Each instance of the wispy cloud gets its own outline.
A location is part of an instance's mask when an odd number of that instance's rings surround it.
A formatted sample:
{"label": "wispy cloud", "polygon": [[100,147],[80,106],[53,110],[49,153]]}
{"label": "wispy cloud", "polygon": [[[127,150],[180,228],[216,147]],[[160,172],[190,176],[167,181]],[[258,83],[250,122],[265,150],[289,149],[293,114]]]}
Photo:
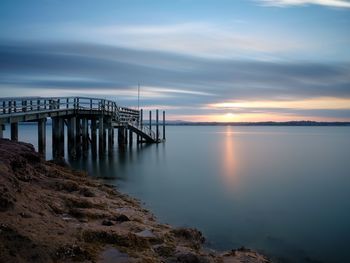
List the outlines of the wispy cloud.
{"label": "wispy cloud", "polygon": [[340,8],[350,8],[350,1],[346,0],[256,0],[258,1],[265,5],[270,6],[284,7],[291,6],[312,5],[318,5],[331,7]]}

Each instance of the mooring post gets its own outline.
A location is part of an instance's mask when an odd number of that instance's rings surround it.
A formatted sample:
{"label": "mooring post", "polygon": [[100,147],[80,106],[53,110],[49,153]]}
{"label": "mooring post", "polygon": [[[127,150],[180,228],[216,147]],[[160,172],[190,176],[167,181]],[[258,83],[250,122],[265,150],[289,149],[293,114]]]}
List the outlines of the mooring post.
{"label": "mooring post", "polygon": [[103,154],[105,149],[104,146],[105,146],[104,141],[104,119],[102,115],[100,118],[99,116],[99,153],[102,154]]}
{"label": "mooring post", "polygon": [[69,157],[74,158],[72,159],[76,158],[76,121],[76,117],[73,116],[68,119],[68,151]]}
{"label": "mooring post", "polygon": [[14,141],[18,141],[18,122],[14,123],[11,123],[11,140]]}
{"label": "mooring post", "polygon": [[159,137],[159,111],[157,108],[156,113],[156,139],[158,143]]}
{"label": "mooring post", "polygon": [[76,123],[75,127],[76,131],[75,133],[76,139],[76,157],[80,157],[81,155],[82,144],[81,143],[81,119],[78,117],[76,117]]}
{"label": "mooring post", "polygon": [[83,119],[82,117],[82,142],[83,156],[85,157],[87,156],[88,148],[88,119],[84,117]]}
{"label": "mooring post", "polygon": [[149,129],[152,130],[152,111],[149,111]]}
{"label": "mooring post", "polygon": [[166,139],[165,134],[165,111],[163,111],[163,140],[165,140]]}
{"label": "mooring post", "polygon": [[97,154],[97,123],[95,118],[94,117],[91,121],[91,151],[93,156],[95,157]]}
{"label": "mooring post", "polygon": [[46,154],[46,118],[42,119],[41,118],[38,122],[38,151],[41,156],[45,158]]}

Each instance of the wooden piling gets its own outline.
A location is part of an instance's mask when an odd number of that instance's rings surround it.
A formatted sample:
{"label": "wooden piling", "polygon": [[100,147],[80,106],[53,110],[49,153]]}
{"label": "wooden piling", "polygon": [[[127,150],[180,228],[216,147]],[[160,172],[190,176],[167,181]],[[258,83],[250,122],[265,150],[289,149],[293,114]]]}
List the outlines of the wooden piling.
{"label": "wooden piling", "polygon": [[42,119],[41,118],[38,122],[38,150],[39,154],[45,158],[46,154],[46,118]]}
{"label": "wooden piling", "polygon": [[75,149],[76,151],[76,157],[80,157],[81,155],[82,147],[81,130],[81,119],[77,117],[76,118],[75,133],[76,141],[75,139],[76,143]]}
{"label": "wooden piling", "polygon": [[65,142],[64,137],[64,119],[62,118],[58,118],[59,128],[58,130],[59,134],[59,157],[62,158],[64,157],[65,150],[64,149]]}
{"label": "wooden piling", "polygon": [[18,141],[18,122],[14,123],[11,123],[11,140],[14,141]]}
{"label": "wooden piling", "polygon": [[1,124],[0,125],[0,139],[4,138],[3,137],[3,132],[5,129],[5,125]]}
{"label": "wooden piling", "polygon": [[158,143],[159,137],[159,111],[157,108],[156,113],[156,139]]}
{"label": "wooden piling", "polygon": [[87,156],[88,148],[88,120],[85,116],[83,119],[82,117],[82,144],[83,156],[85,157]]}
{"label": "wooden piling", "polygon": [[166,139],[165,134],[165,111],[163,111],[163,140],[165,140]]}
{"label": "wooden piling", "polygon": [[110,118],[108,118],[107,121],[108,138],[108,151],[109,155],[111,155],[113,150],[113,134],[112,119]]}
{"label": "wooden piling", "polygon": [[152,111],[149,111],[149,129],[152,130]]}
{"label": "wooden piling", "polygon": [[68,129],[67,127],[68,133],[68,151],[69,157],[74,158],[72,159],[76,158],[76,136],[76,118],[75,116],[68,118]]}
{"label": "wooden piling", "polygon": [[104,137],[104,119],[102,115],[100,118],[99,116],[99,153],[102,154],[103,154],[105,150]]}
{"label": "wooden piling", "polygon": [[129,129],[129,146],[132,147],[133,143],[133,133],[131,129]]}
{"label": "wooden piling", "polygon": [[91,151],[93,156],[96,156],[97,154],[97,123],[95,118],[91,120]]}

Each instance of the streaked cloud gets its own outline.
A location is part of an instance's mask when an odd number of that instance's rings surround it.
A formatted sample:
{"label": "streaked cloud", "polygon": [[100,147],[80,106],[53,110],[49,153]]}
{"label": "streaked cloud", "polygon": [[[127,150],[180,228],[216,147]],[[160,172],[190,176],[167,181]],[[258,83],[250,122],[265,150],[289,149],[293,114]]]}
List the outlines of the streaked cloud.
{"label": "streaked cloud", "polygon": [[37,43],[25,44],[9,42],[5,45],[0,45],[0,90],[6,90],[9,96],[40,94],[44,96],[72,96],[81,95],[101,97],[122,101],[125,106],[137,106],[137,84],[141,83],[141,105],[147,109],[155,106],[168,110],[169,118],[180,119],[190,112],[192,117],[199,116],[222,116],[221,120],[232,119],[237,120],[243,116],[249,117],[258,116],[283,116],[283,118],[299,116],[308,116],[334,118],[350,118],[350,63],[336,63],[251,61],[232,59],[209,58],[181,55],[175,53],[132,49],[84,43],[63,43],[59,44]]}
{"label": "streaked cloud", "polygon": [[346,0],[258,0],[258,1],[263,3],[264,5],[282,7],[292,6],[313,5],[318,5],[331,7],[340,8],[350,8],[350,1]]}

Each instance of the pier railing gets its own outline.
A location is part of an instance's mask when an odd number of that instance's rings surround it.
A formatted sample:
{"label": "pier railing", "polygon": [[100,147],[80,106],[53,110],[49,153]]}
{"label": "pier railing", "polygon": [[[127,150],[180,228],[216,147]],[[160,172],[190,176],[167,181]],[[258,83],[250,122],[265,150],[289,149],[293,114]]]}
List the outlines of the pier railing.
{"label": "pier railing", "polygon": [[117,121],[126,122],[130,120],[133,120],[139,116],[139,111],[134,109],[118,106],[114,101],[96,98],[76,97],[21,97],[19,98],[0,98],[0,117],[5,117],[4,115],[19,115],[31,113],[54,111],[74,110],[87,111],[97,111],[102,114],[107,113],[111,114]]}

